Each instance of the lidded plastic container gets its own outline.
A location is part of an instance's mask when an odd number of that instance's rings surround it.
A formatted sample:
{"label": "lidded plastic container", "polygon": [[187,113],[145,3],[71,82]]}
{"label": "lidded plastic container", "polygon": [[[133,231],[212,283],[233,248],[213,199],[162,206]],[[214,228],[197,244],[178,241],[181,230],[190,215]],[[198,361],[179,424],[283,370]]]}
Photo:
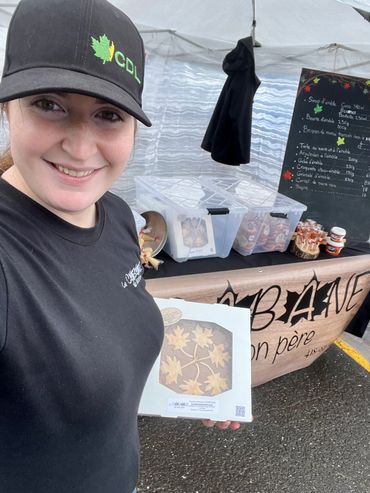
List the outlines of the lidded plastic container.
{"label": "lidded plastic container", "polygon": [[144,176],[135,178],[137,203],[135,207],[141,211],[152,210],[160,212],[166,221],[168,234],[167,241],[164,247],[164,251],[177,261],[182,262],[190,259],[208,257],[227,257],[230,251],[241,222],[246,212],[246,208],[228,195],[215,190],[200,179],[195,177],[171,177]]}
{"label": "lidded plastic container", "polygon": [[204,177],[205,182],[220,192],[222,191],[247,208],[244,216],[232,247],[240,254],[247,255],[254,253],[277,251],[285,252],[297,225],[303,213],[307,208],[304,204],[300,203],[249,178],[209,177]]}

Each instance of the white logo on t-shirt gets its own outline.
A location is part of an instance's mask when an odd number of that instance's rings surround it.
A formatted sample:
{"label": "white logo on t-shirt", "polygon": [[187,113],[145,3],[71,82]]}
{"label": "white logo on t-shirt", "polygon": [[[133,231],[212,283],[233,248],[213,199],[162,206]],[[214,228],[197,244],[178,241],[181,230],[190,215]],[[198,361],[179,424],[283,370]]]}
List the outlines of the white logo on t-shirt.
{"label": "white logo on t-shirt", "polygon": [[124,275],[124,279],[125,280],[121,281],[121,285],[124,289],[125,288],[130,285],[137,287],[142,278],[143,272],[143,268],[140,262],[138,262],[134,267],[125,274]]}

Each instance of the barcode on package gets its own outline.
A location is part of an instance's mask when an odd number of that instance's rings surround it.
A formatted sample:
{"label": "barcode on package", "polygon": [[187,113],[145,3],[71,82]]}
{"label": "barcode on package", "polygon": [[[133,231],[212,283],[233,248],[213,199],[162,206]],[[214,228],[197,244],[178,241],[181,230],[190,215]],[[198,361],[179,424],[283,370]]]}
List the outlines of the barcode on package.
{"label": "barcode on package", "polygon": [[236,406],[235,409],[235,416],[240,417],[245,417],[246,411],[246,410],[245,406]]}

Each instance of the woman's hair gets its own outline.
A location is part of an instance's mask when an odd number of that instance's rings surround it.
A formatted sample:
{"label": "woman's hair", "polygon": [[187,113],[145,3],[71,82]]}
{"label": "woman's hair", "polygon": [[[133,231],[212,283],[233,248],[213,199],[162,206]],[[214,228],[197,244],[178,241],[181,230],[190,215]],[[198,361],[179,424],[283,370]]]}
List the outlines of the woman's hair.
{"label": "woman's hair", "polygon": [[[4,151],[0,153],[0,175],[5,171],[10,168],[13,164],[13,160],[11,154],[10,147],[8,146]],[[6,103],[0,103],[0,120],[1,118],[0,124],[4,125],[5,119],[5,113]]]}
{"label": "woman's hair", "polygon": [[13,165],[13,159],[11,155],[10,148],[8,148],[1,154],[0,155],[0,175],[8,169]]}

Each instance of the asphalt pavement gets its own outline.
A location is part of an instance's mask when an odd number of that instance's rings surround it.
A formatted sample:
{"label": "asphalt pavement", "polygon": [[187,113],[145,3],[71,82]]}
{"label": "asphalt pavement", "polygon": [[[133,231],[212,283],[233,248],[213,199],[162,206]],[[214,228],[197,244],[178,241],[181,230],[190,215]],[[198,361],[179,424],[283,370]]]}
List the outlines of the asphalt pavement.
{"label": "asphalt pavement", "polygon": [[141,438],[141,474],[137,492],[199,493],[370,493],[370,373],[334,344],[308,368],[294,372],[257,387],[252,390],[254,423],[244,425],[237,431],[204,428],[199,421],[180,419],[139,417],[139,427]]}

